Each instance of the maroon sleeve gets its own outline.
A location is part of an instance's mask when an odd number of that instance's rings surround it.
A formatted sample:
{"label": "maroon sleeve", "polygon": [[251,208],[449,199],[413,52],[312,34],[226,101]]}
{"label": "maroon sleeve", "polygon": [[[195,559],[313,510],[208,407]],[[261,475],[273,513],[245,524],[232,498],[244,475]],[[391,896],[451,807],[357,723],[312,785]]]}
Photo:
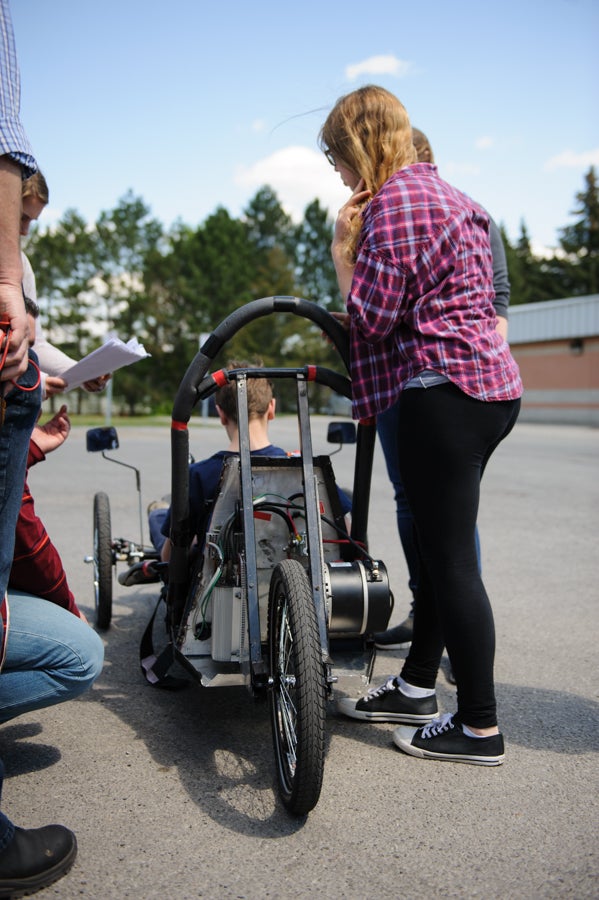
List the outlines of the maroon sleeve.
{"label": "maroon sleeve", "polygon": [[28,452],[27,467],[27,471],[34,465],[41,461],[45,460],[45,455],[41,449],[38,446],[33,439],[30,439]]}
{"label": "maroon sleeve", "polygon": [[26,480],[21,507],[16,528],[14,558],[9,580],[9,587],[41,597],[59,605],[78,616],[80,613],[68,585],[66,576],[59,553],[52,543],[43,523],[35,511],[34,502]]}

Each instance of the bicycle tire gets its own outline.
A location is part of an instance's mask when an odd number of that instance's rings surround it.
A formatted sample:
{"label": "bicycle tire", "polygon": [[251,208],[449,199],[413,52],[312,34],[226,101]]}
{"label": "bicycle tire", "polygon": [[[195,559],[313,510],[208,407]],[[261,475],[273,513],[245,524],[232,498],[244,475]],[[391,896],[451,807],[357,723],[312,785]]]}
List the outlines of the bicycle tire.
{"label": "bicycle tire", "polygon": [[96,624],[99,629],[105,630],[109,628],[112,616],[113,564],[111,528],[111,520],[109,498],[105,492],[99,492],[94,495],[93,514],[93,535],[94,593],[96,620]]}
{"label": "bicycle tire", "polygon": [[270,694],[270,711],[278,785],[282,802],[289,812],[298,816],[305,815],[315,807],[320,795],[323,777],[325,752],[326,686],[316,614],[309,579],[302,565],[297,560],[284,560],[275,567],[270,584],[268,622],[268,639],[270,670],[272,678]]}

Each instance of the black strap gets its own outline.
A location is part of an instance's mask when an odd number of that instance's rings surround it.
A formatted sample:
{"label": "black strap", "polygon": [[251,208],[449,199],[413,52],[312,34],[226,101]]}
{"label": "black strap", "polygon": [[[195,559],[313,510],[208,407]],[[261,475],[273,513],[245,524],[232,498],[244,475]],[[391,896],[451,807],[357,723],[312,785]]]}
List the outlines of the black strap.
{"label": "black strap", "polygon": [[155,618],[162,599],[162,591],[140,643],[140,663],[143,674],[146,680],[151,686],[168,690],[179,690],[189,685],[189,680],[180,678],[166,674],[174,661],[173,643],[169,641],[167,645],[157,657],[153,645],[153,627]]}

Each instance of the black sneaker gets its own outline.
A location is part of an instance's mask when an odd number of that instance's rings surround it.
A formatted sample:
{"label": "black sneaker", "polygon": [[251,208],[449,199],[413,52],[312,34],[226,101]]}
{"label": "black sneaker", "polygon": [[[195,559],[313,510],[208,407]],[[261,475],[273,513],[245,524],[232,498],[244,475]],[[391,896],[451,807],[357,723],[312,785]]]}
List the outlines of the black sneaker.
{"label": "black sneaker", "polygon": [[461,724],[453,719],[452,714],[446,714],[420,729],[400,727],[393,732],[393,741],[402,750],[412,756],[466,763],[485,766],[497,766],[504,762],[504,743],[502,734],[479,738],[470,737],[463,732]]}
{"label": "black sneaker", "polygon": [[413,616],[408,616],[402,623],[383,632],[374,634],[375,647],[382,650],[396,650],[409,648],[412,641],[413,631]]}
{"label": "black sneaker", "polygon": [[410,698],[401,691],[396,681],[395,677],[391,677],[380,687],[372,689],[363,697],[359,699],[342,698],[338,700],[337,707],[340,712],[352,718],[363,720],[386,722],[398,722],[410,724],[420,724],[432,721],[438,712],[437,700],[435,695],[423,698]]}
{"label": "black sneaker", "polygon": [[0,898],[14,898],[34,893],[51,884],[67,873],[71,867],[77,855],[77,845],[75,835],[66,827],[59,825],[50,825],[41,828],[28,830],[16,827],[14,837],[6,849],[0,852]]}

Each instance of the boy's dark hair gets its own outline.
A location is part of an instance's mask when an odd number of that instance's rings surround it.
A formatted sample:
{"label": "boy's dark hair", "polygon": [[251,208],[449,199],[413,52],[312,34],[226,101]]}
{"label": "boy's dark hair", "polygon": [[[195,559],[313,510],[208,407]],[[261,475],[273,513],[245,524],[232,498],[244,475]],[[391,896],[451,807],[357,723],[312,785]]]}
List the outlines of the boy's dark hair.
{"label": "boy's dark hair", "polygon": [[[247,378],[248,413],[249,419],[260,418],[265,415],[273,396],[272,384],[267,378]],[[237,411],[237,382],[233,380],[217,390],[215,394],[215,401],[218,407],[222,410],[229,420],[237,424],[238,420]],[[253,362],[232,360],[227,365],[227,370],[253,368],[260,368],[264,365],[261,360]]]}

